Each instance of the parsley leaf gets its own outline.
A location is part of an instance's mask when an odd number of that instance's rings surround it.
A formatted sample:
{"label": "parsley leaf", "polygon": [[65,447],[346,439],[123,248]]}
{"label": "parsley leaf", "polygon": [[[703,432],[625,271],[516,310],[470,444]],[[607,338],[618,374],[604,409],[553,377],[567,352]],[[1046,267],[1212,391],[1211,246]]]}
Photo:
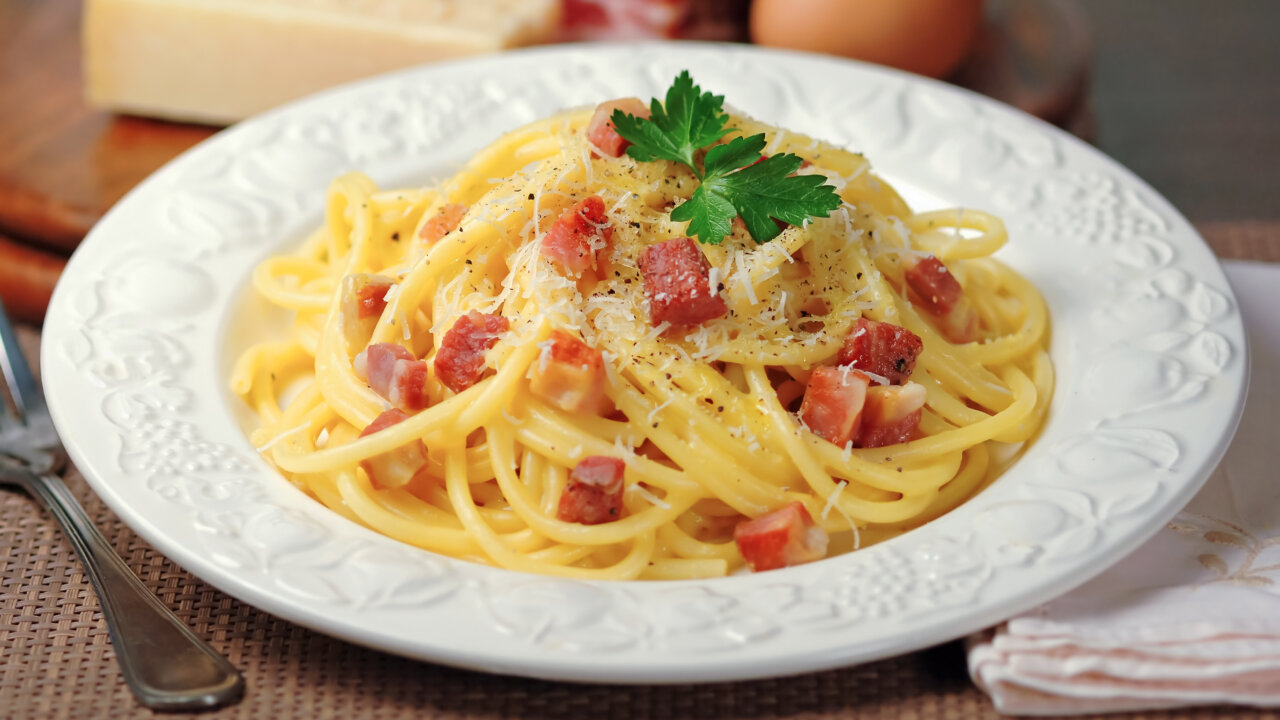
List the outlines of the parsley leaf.
{"label": "parsley leaf", "polygon": [[777,236],[782,230],[773,220],[799,226],[812,217],[825,217],[843,202],[832,186],[825,185],[826,177],[819,175],[792,176],[802,163],[802,158],[792,154],[782,154],[769,157],[760,162],[730,174],[707,179],[699,189],[709,186],[728,197],[746,225],[749,232],[757,242],[765,242]]}
{"label": "parsley leaf", "polygon": [[702,91],[693,81],[688,72],[682,70],[666,93],[665,104],[660,104],[656,98],[650,102],[651,118],[643,119],[615,110],[611,118],[619,135],[633,143],[626,152],[634,158],[641,161],[664,159],[682,163],[692,168],[696,151],[719,140],[732,130],[725,127],[729,117],[723,110],[723,97]]}
{"label": "parsley leaf", "polygon": [[[611,119],[619,135],[631,143],[626,152],[638,161],[666,160],[687,165],[701,181],[689,199],[672,210],[671,219],[689,223],[688,234],[705,243],[719,244],[732,230],[732,219],[740,216],[752,237],[759,243],[770,241],[781,232],[778,222],[800,225],[812,217],[825,217],[842,203],[835,189],[820,175],[795,176],[803,161],[791,153],[762,158],[767,143],[764,134],[733,138],[725,144],[716,144],[734,129],[726,127],[729,115],[723,111],[723,96],[703,92],[683,70],[666,93],[665,104],[652,99],[650,106],[651,118],[640,118],[615,109]],[[702,170],[698,168],[696,154],[706,147]]]}
{"label": "parsley leaf", "polygon": [[731,200],[723,194],[708,189],[706,185],[700,185],[688,200],[675,207],[669,214],[674,221],[689,222],[687,234],[705,243],[718,244],[732,232],[732,219],[738,214],[737,209]]}
{"label": "parsley leaf", "polygon": [[[673,220],[690,222],[688,233],[703,243],[719,244],[732,230],[733,216],[740,216],[754,240],[761,243],[771,240],[783,230],[775,220],[799,226],[811,217],[824,217],[840,206],[841,200],[832,187],[824,184],[825,178],[819,175],[799,176],[790,175],[803,163],[800,157],[790,154],[772,156],[735,172],[708,174],[689,200],[676,207],[671,214]],[[707,167],[711,168],[711,156],[709,152]],[[763,142],[763,135],[753,136]]]}
{"label": "parsley leaf", "polygon": [[760,161],[762,152],[767,144],[763,133],[748,137],[739,137],[732,139],[728,144],[714,146],[709,149],[704,160],[704,176],[720,175],[749,166],[753,163]]}

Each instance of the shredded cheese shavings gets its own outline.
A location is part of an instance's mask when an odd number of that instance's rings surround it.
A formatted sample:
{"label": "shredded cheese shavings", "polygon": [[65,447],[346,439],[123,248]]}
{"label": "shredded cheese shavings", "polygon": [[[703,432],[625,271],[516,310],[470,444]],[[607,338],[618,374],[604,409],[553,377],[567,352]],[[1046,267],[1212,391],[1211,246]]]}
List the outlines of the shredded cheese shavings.
{"label": "shredded cheese shavings", "polygon": [[647,417],[649,423],[652,424],[658,414],[672,402],[671,397],[669,399],[651,409]]}
{"label": "shredded cheese shavings", "polygon": [[836,505],[839,497],[847,486],[847,481],[841,480],[836,484],[836,488],[828,497],[820,517],[825,521],[828,517],[832,508]]}
{"label": "shredded cheese shavings", "polygon": [[638,484],[627,486],[627,492],[633,492],[645,500],[658,507],[665,509],[671,509],[671,504],[651,492],[646,488]]}

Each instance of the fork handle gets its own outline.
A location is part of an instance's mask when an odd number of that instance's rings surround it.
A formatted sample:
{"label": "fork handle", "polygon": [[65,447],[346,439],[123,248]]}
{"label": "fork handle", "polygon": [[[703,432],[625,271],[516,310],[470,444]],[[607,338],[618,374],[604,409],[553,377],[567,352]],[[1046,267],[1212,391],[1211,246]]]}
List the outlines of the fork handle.
{"label": "fork handle", "polygon": [[213,708],[237,700],[243,694],[244,684],[239,672],[223,657],[197,636],[148,590],[101,535],[59,476],[46,473],[38,477],[32,475],[29,489],[52,513],[71,540],[101,601],[102,610],[124,678],[143,705],[158,710],[192,710]]}

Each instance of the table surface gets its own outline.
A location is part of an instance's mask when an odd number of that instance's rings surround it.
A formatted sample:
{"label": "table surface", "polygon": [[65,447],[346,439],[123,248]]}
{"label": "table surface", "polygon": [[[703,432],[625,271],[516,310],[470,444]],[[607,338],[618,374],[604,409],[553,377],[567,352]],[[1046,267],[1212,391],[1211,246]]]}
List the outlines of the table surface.
{"label": "table surface", "polygon": [[[996,716],[987,698],[967,680],[962,647],[956,643],[863,666],[802,676],[744,683],[674,687],[582,686],[486,675],[406,660],[327,638],[237,602],[186,573],[142,541],[97,499],[73,468],[67,481],[113,545],[153,591],[198,633],[242,667],[250,686],[243,702],[211,717],[456,717],[481,718],[536,717],[964,718]],[[1182,0],[1084,0],[1095,49],[1089,97],[1095,142],[1162,192],[1194,222],[1221,257],[1280,261],[1280,206],[1275,201],[1280,155],[1280,48],[1269,32],[1280,25],[1280,3]],[[2,492],[0,504],[0,718],[152,716],[137,707],[119,677],[94,595],[68,544],[49,519],[21,494]],[[122,191],[123,179],[208,133],[202,129],[134,119],[82,120],[57,166],[42,166],[30,156],[60,117],[51,104],[44,123],[3,139],[0,172],[69,184],[95,203]],[[41,81],[54,69],[25,65],[22,42],[0,45],[0,99],[42,102]],[[134,158],[140,166],[114,170],[93,165],[105,142],[128,146],[131,134],[157,129],[173,144],[156,155]],[[66,4],[61,12],[75,14],[73,0],[0,0],[0,36],[38,2]],[[1152,718],[1277,717],[1225,707],[1131,715]],[[52,28],[27,27],[23,42],[39,44]],[[38,350],[39,333],[27,326],[22,337],[33,358]]]}

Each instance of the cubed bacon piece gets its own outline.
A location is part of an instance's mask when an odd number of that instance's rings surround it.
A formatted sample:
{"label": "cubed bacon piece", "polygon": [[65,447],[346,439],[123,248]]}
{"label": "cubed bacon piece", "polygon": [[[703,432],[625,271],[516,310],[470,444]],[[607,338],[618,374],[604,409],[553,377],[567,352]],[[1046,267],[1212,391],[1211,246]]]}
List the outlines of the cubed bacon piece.
{"label": "cubed bacon piece", "polygon": [[395,283],[392,278],[381,275],[360,273],[344,276],[342,283],[341,317],[343,333],[348,348],[354,349],[367,344],[387,303],[386,296]]}
{"label": "cubed bacon piece", "polygon": [[970,342],[977,339],[978,318],[960,284],[941,261],[933,255],[922,258],[908,258],[905,267],[905,281],[912,294],[912,301],[920,306],[935,319],[939,331],[949,340],[956,343]]}
{"label": "cubed bacon piece", "polygon": [[613,231],[606,213],[604,201],[598,196],[590,196],[580,201],[560,215],[542,241],[542,253],[568,275],[577,276],[587,269],[598,268],[600,253],[608,248]]}
{"label": "cubed bacon piece", "polygon": [[926,397],[925,387],[916,383],[908,383],[902,386],[885,386],[873,387],[868,390],[861,423],[856,443],[859,447],[868,448],[881,447],[911,440],[919,436],[919,426]]}
{"label": "cubed bacon piece", "polygon": [[623,504],[625,463],[621,459],[605,456],[589,456],[578,462],[571,472],[559,502],[557,516],[561,521],[593,525],[617,520],[621,515]]}
{"label": "cubed bacon piece", "polygon": [[922,258],[911,258],[906,261],[905,278],[907,285],[919,296],[919,301],[928,311],[937,315],[945,315],[963,295],[963,288],[942,262],[936,256],[930,255]]}
{"label": "cubed bacon piece", "polygon": [[[427,453],[425,445],[420,438],[414,440],[391,450],[365,459],[360,462],[375,489],[389,489],[401,487],[407,484],[427,463]],[[361,432],[360,437],[364,437],[399,423],[411,416],[398,409],[389,409],[378,416]]]}
{"label": "cubed bacon piece", "polygon": [[803,504],[797,501],[754,519],[739,523],[734,529],[734,538],[740,553],[753,571],[757,572],[788,567],[813,561],[825,557],[829,539],[825,530],[816,524]]}
{"label": "cubed bacon piece", "polygon": [[709,264],[694,240],[687,237],[679,237],[646,247],[642,252],[640,263],[646,297],[649,303],[650,322],[655,327],[665,322],[677,327],[696,325],[727,314],[727,306],[717,289],[709,286]]}
{"label": "cubed bacon piece", "polygon": [[850,331],[839,354],[839,363],[886,378],[891,384],[900,385],[908,378],[913,370],[916,359],[923,349],[923,341],[916,335],[904,327],[860,317]]}
{"label": "cubed bacon piece", "polygon": [[820,365],[812,372],[804,394],[799,415],[804,424],[815,434],[842,448],[857,436],[870,381],[866,375],[855,370]]}
{"label": "cubed bacon piece", "polygon": [[434,363],[436,376],[444,385],[455,392],[461,392],[476,383],[485,371],[485,353],[497,343],[499,338],[509,327],[508,319],[499,315],[470,311],[459,319],[442,338]]}
{"label": "cubed bacon piece", "polygon": [[468,209],[468,205],[457,203],[451,203],[443,206],[423,224],[419,232],[420,237],[430,242],[438,241],[457,228]]}
{"label": "cubed bacon piece", "polygon": [[397,408],[411,412],[422,410],[429,404],[426,392],[427,366],[425,361],[417,359],[410,351],[395,343],[375,343],[357,355],[354,362],[355,372],[367,381],[372,390]]}
{"label": "cubed bacon piece", "polygon": [[531,370],[530,391],[569,413],[597,412],[602,408],[606,378],[601,351],[589,346],[580,339],[557,328],[543,344],[540,355]]}
{"label": "cubed bacon piece", "polygon": [[626,114],[644,118],[650,118],[650,110],[639,98],[630,97],[606,101],[598,105],[587,126],[586,132],[589,143],[603,155],[616,158],[622,156],[631,143],[620,136],[617,132],[611,118],[615,110],[620,110]]}

